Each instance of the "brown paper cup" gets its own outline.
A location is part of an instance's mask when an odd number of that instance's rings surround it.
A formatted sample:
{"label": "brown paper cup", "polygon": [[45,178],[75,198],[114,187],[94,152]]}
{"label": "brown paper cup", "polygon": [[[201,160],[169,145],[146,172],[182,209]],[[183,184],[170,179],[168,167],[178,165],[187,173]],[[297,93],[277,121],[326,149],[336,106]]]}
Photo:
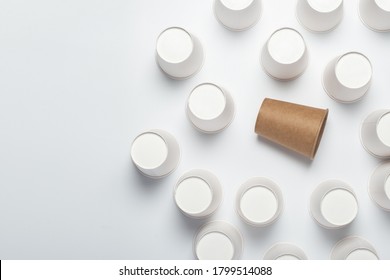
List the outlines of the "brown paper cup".
{"label": "brown paper cup", "polygon": [[323,132],[327,118],[328,113],[328,109],[320,109],[301,105],[272,99],[265,98],[260,108],[255,125],[255,132],[259,135],[269,140],[312,159],[313,159],[317,151]]}

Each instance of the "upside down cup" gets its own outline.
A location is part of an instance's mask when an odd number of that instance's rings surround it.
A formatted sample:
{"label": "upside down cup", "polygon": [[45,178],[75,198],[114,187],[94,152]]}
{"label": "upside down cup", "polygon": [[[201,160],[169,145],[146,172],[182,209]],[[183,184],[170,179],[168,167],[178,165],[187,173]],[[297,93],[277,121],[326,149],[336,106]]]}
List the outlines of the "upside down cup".
{"label": "upside down cup", "polygon": [[214,0],[213,8],[216,19],[225,27],[230,30],[235,31],[242,31],[250,28],[256,24],[260,18],[261,14],[261,0]]}
{"label": "upside down cup", "polygon": [[379,258],[377,253],[374,247],[366,240],[360,237],[356,236],[350,236],[341,240],[336,244],[332,250],[330,258],[332,260],[378,260]]}
{"label": "upside down cup", "polygon": [[351,103],[360,100],[367,92],[371,85],[372,73],[372,66],[368,58],[362,54],[357,52],[349,52],[335,58],[329,62],[324,71],[322,80],[324,89],[328,96],[337,101],[343,103]]}
{"label": "upside down cup", "polygon": [[250,225],[260,227],[268,226],[276,221],[282,212],[283,206],[283,197],[282,192],[278,185],[269,179],[261,177],[255,177],[246,181],[239,189],[236,196],[236,208],[237,212],[244,222]]}
{"label": "upside down cup", "polygon": [[260,57],[262,67],[269,76],[277,80],[287,81],[292,80],[300,76],[304,72],[307,67],[309,58],[307,47],[302,35],[297,31],[291,28],[282,28],[277,30],[271,35],[262,49]]}
{"label": "upside down cup", "polygon": [[266,260],[306,260],[308,259],[304,251],[299,247],[293,244],[287,243],[277,243],[271,247],[265,254],[263,259]]}
{"label": "upside down cup", "polygon": [[222,188],[218,179],[214,174],[206,170],[198,169],[194,169],[187,172],[182,176],[180,178],[174,189],[174,200],[179,209],[187,216],[193,218],[204,218],[209,216],[215,212],[220,204],[222,199]]}
{"label": "upside down cup", "polygon": [[380,32],[390,32],[390,0],[359,0],[359,11],[360,17],[363,23],[369,28],[375,31]]}
{"label": "upside down cup", "polygon": [[204,133],[216,133],[221,131],[230,125],[234,117],[234,102],[229,92],[225,89],[213,83],[204,83],[195,87],[190,94],[186,106],[186,110],[188,118],[195,128]]}
{"label": "upside down cup", "polygon": [[390,158],[390,110],[378,110],[373,112],[368,116],[364,120],[361,127],[361,140],[362,144],[366,151],[375,157],[383,159],[387,159]]}
{"label": "upside down cup", "polygon": [[319,185],[313,192],[310,199],[310,212],[315,221],[324,228],[331,229],[343,228],[353,222],[357,215],[358,211],[358,203],[354,192],[352,188],[344,182],[337,180],[327,180]]}
{"label": "upside down cup", "polygon": [[157,64],[166,75],[172,79],[181,80],[192,77],[194,75],[201,69],[204,59],[204,53],[203,48],[198,38],[181,27],[171,27],[164,30],[158,37],[156,47],[156,56]]}
{"label": "upside down cup", "polygon": [[297,7],[297,17],[300,23],[306,28],[311,31],[316,32],[324,32],[329,31],[333,29],[339,24],[342,19],[343,15],[343,0],[298,0]]}
{"label": "upside down cup", "polygon": [[142,133],[135,138],[132,144],[131,151],[131,157],[133,162],[136,167],[144,176],[157,179],[167,176],[175,170],[178,165],[180,157],[180,150],[179,145],[174,136],[163,130],[157,129],[153,129]]}
{"label": "upside down cup", "polygon": [[369,186],[369,194],[372,200],[381,208],[386,211],[390,211],[390,162],[386,162],[379,165],[375,170],[372,175],[370,179]]}
{"label": "upside down cup", "polygon": [[266,98],[261,105],[257,118],[255,126],[255,132],[259,135],[269,140],[311,159],[314,159],[320,143],[327,119],[328,109],[320,109],[292,103]]}
{"label": "upside down cup", "polygon": [[243,240],[241,234],[233,225],[224,221],[212,221],[202,226],[198,231],[195,236],[193,247],[195,257],[200,260],[230,260],[239,259],[241,255],[243,247]]}

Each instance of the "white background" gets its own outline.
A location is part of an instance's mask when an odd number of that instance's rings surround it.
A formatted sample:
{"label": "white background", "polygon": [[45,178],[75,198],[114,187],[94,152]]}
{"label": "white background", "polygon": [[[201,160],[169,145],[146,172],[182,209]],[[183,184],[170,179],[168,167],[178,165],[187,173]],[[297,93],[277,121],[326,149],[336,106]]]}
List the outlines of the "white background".
{"label": "white background", "polygon": [[[326,34],[313,34],[302,28],[295,18],[295,0],[264,0],[262,19],[256,26],[245,32],[235,33],[223,28],[214,18],[211,1],[169,0],[165,1],[87,0],[54,1],[50,0],[10,0],[0,2],[0,259],[193,259],[192,242],[196,229],[206,221],[187,218],[180,213],[173,201],[173,186],[183,173],[193,168],[209,169],[219,177],[224,189],[224,199],[218,211],[211,219],[224,219],[237,226],[245,239],[243,259],[261,259],[268,248],[278,241],[294,243],[302,247],[310,259],[327,259],[334,244],[346,235],[359,235],[370,241],[383,259],[390,259],[390,215],[377,207],[369,198],[367,188],[369,177],[379,161],[368,154],[359,143],[359,128],[362,120],[373,110],[390,107],[390,34],[375,33],[364,26],[358,16],[357,1],[344,0],[344,18],[338,29]],[[265,97],[269,97],[329,109],[329,118],[316,158],[312,162],[258,138],[253,130],[259,106]],[[206,57],[203,69],[193,78],[183,81],[174,81],[163,75],[155,63],[155,44],[158,33],[170,26],[182,26],[199,37],[204,46]],[[370,58],[374,72],[371,90],[360,102],[348,105],[336,103],[324,93],[321,83],[322,70],[333,57],[352,50],[360,51]],[[264,73],[259,64],[260,50],[270,34],[276,29],[285,26],[296,28],[304,36],[310,52],[310,63],[304,75],[292,82],[276,82]],[[197,84],[208,81],[220,84],[230,91],[236,103],[236,116],[230,127],[218,135],[204,135],[195,130],[186,118],[184,107],[189,93]],[[165,129],[175,135],[181,146],[182,156],[178,170],[163,180],[151,180],[140,175],[130,162],[130,143],[139,133],[151,128]],[[251,176],[266,176],[279,184],[285,196],[285,208],[278,222],[266,228],[253,228],[243,223],[235,213],[234,204],[236,189]],[[358,217],[351,226],[340,230],[326,230],[317,225],[309,215],[308,208],[310,194],[319,183],[328,178],[342,179],[355,189],[360,205]]]}

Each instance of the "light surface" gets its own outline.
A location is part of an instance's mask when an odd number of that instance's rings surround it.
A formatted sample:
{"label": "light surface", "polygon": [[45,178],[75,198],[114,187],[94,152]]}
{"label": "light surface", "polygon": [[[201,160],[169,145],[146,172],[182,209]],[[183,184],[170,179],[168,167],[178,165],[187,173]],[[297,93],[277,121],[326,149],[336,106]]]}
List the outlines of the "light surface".
{"label": "light surface", "polygon": [[389,200],[390,198],[390,176],[386,179],[385,184],[385,192]]}
{"label": "light surface", "polygon": [[207,120],[211,120],[216,118],[221,115],[225,108],[226,104],[226,99],[223,93],[220,88],[214,85],[210,84],[204,84],[195,88],[191,94],[189,101],[189,108],[194,115],[200,119]]}
{"label": "light surface", "polygon": [[228,8],[232,10],[241,10],[246,8],[255,0],[221,0],[222,3]]}
{"label": "light surface", "polygon": [[310,6],[317,11],[324,13],[330,12],[333,11],[339,7],[342,2],[342,0],[307,0]]}
{"label": "light surface", "polygon": [[[17,0],[0,2],[0,259],[152,259],[194,259],[193,246],[194,234],[205,221],[186,217],[178,210],[173,197],[173,188],[181,176],[190,169],[199,168],[210,170],[218,177],[224,192],[223,202],[211,219],[228,221],[240,230],[244,238],[243,259],[258,260],[274,244],[282,241],[299,245],[311,259],[329,259],[329,254],[336,241],[349,234],[358,235],[373,243],[381,259],[390,260],[389,236],[390,230],[389,215],[372,202],[367,193],[367,183],[379,161],[366,152],[359,139],[360,124],[370,112],[389,107],[390,35],[370,31],[358,18],[358,1],[344,1],[344,17],[337,29],[325,34],[314,34],[305,30],[297,21],[295,13],[296,1],[288,0],[263,1],[264,10],[260,22],[245,32],[235,33],[225,29],[215,20],[211,1],[190,1],[100,0]],[[253,131],[259,107],[265,97],[329,109],[328,121],[315,159],[310,161],[258,138]],[[373,81],[369,92],[363,100],[353,104],[339,104],[325,94],[321,82],[323,70],[331,59],[348,50],[362,51],[373,63]],[[189,80],[177,81],[168,79],[155,62],[156,40],[161,31],[170,26],[182,26],[200,39],[205,51],[205,64],[200,72]],[[259,62],[260,52],[272,32],[284,26],[295,28],[304,36],[309,48],[309,64],[304,74],[293,82],[277,82],[264,73]],[[318,184],[327,178],[339,178],[353,186],[359,201],[359,217],[345,230],[324,230],[311,218],[308,208],[311,193]],[[236,105],[235,117],[229,128],[216,135],[205,135],[194,129],[186,116],[185,107],[190,92],[197,84],[211,82],[224,86],[231,93]],[[181,160],[176,171],[163,179],[153,180],[143,177],[133,165],[130,156],[132,140],[142,132],[153,128],[160,128],[173,134],[181,147]],[[234,210],[237,188],[252,176],[265,176],[276,182],[283,191],[284,211],[276,223],[266,228],[255,228],[244,223]]]}
{"label": "light surface", "polygon": [[358,205],[356,200],[354,196],[348,191],[341,189],[336,189],[327,193],[323,199],[321,203],[321,212],[325,219],[331,223],[335,225],[344,225],[349,223],[356,217],[358,210]]}
{"label": "light surface", "polygon": [[287,254],[285,255],[283,255],[275,259],[278,260],[300,260],[299,258],[293,255]]}
{"label": "light surface", "polygon": [[341,84],[349,88],[355,89],[360,88],[366,85],[370,81],[372,73],[371,65],[367,58],[360,54],[356,53],[350,53],[341,57],[336,66],[336,75]]}
{"label": "light surface", "polygon": [[268,43],[268,49],[273,59],[278,62],[282,64],[291,64],[299,60],[303,55],[305,51],[305,44],[300,34],[295,31],[291,29],[281,29],[273,34],[270,39]]}
{"label": "light surface", "polygon": [[171,28],[166,30],[162,33],[158,39],[157,44],[157,51],[160,56],[165,60],[171,63],[178,63],[183,61],[187,59],[190,55],[193,49],[193,44],[192,39],[187,32],[180,28]]}
{"label": "light surface", "polygon": [[200,260],[231,260],[234,255],[234,247],[231,241],[225,234],[218,232],[212,232],[203,236],[199,241],[196,247],[196,254]]}
{"label": "light surface", "polygon": [[375,1],[380,8],[386,11],[390,12],[390,0],[375,0]]}
{"label": "light surface", "polygon": [[378,258],[374,253],[369,250],[365,249],[359,249],[352,251],[346,258],[346,260],[378,260]]}
{"label": "light surface", "polygon": [[212,200],[212,193],[210,187],[207,182],[200,178],[195,177],[191,177],[182,181],[178,186],[175,193],[175,198],[178,205],[182,210],[188,213],[193,214],[197,214],[207,209],[210,204]]}
{"label": "light surface", "polygon": [[162,137],[154,133],[144,133],[136,138],[132,146],[131,153],[134,162],[141,167],[147,169],[153,169],[159,167],[166,160],[168,155],[168,151],[166,143]]}
{"label": "light surface", "polygon": [[251,221],[257,223],[263,223],[268,221],[273,218],[277,211],[278,207],[278,203],[276,198],[274,194],[271,190],[265,187],[257,186],[251,188],[244,193],[240,201],[240,208],[244,216]]}
{"label": "light surface", "polygon": [[388,114],[383,115],[379,121],[377,127],[377,133],[379,138],[382,142],[385,145],[390,147],[390,113],[386,113]]}

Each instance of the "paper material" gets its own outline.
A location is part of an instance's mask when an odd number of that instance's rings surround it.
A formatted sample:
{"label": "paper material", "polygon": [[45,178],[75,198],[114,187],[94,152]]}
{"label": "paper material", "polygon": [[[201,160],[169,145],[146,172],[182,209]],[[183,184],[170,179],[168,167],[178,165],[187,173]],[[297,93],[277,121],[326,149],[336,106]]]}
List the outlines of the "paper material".
{"label": "paper material", "polygon": [[323,133],[327,118],[328,113],[328,109],[320,109],[301,105],[272,99],[265,98],[260,108],[255,125],[255,132],[261,136],[269,140],[312,159],[314,159],[316,153]]}

